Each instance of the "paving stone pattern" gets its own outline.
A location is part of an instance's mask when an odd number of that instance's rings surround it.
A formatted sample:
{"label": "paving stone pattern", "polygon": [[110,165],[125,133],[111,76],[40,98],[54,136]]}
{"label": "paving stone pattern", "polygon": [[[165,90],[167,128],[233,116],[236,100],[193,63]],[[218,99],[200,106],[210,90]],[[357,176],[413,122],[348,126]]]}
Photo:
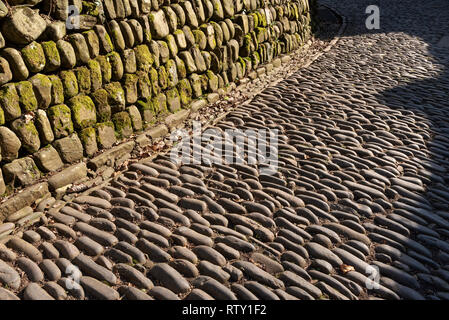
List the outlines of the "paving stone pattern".
{"label": "paving stone pattern", "polygon": [[[176,165],[165,155],[154,160],[133,165],[109,185],[77,198],[59,211],[47,210],[48,224],[34,227],[0,247],[0,297],[14,299],[189,299],[449,299],[449,209],[448,166],[449,124],[447,118],[448,84],[448,49],[436,46],[447,30],[449,4],[445,1],[420,2],[412,1],[379,1],[382,14],[380,31],[367,31],[364,27],[365,1],[328,0],[328,4],[337,8],[349,19],[348,29],[336,46],[312,64],[258,95],[250,104],[241,106],[216,125],[216,129],[237,128],[271,128],[279,130],[279,171],[271,176],[261,175],[256,165]],[[80,268],[82,276],[79,284],[68,281],[72,264]],[[369,286],[374,266],[381,272],[378,286]]]}

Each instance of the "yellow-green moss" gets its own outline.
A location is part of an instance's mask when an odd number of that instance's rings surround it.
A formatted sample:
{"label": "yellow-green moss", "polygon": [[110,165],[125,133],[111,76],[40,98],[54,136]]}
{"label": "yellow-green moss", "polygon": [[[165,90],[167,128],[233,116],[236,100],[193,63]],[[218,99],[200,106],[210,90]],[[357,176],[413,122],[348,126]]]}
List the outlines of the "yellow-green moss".
{"label": "yellow-green moss", "polygon": [[60,77],[63,85],[65,98],[68,99],[78,94],[79,90],[78,84],[76,76],[74,72],[69,70],[65,70],[67,71],[61,71],[60,73]]}
{"label": "yellow-green moss", "polygon": [[38,107],[38,103],[33,90],[33,85],[28,81],[23,81],[16,84],[16,88],[19,95],[19,102],[24,112],[33,111],[37,109]]}
{"label": "yellow-green moss", "polygon": [[69,107],[65,104],[56,105],[51,107],[47,110],[47,114],[53,129],[54,135],[55,133],[55,138],[60,138],[65,137],[73,133],[74,130],[73,125],[71,118],[71,112]]}
{"label": "yellow-green moss", "polygon": [[79,91],[81,93],[89,93],[91,89],[91,81],[90,70],[86,67],[83,66],[76,69],[75,70],[76,75],[78,83]]}
{"label": "yellow-green moss", "polygon": [[43,51],[44,51],[46,61],[44,71],[46,72],[50,72],[58,70],[61,64],[61,60],[57,46],[55,42],[51,41],[46,41],[48,42],[43,42],[41,43]]}
{"label": "yellow-green moss", "polygon": [[112,68],[110,63],[106,57],[107,56],[98,56],[98,57],[94,59],[99,63],[102,75],[103,83],[105,83],[105,84],[110,82],[112,77]]}
{"label": "yellow-green moss", "polygon": [[152,55],[147,45],[143,44],[143,45],[136,46],[134,49],[136,56],[137,69],[142,70],[148,72],[153,64],[154,60]]}
{"label": "yellow-green moss", "polygon": [[41,44],[37,42],[33,41],[28,45],[24,47],[21,51],[23,60],[28,68],[31,72],[35,73],[39,72],[44,69],[46,62],[44,51]]}

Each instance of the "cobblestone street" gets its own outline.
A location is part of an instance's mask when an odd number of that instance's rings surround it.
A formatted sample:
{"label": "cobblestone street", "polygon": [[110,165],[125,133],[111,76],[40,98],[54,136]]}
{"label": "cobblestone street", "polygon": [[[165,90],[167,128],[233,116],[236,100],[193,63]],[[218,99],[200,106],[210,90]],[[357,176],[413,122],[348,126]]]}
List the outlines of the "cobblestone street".
{"label": "cobblestone street", "polygon": [[167,153],[151,161],[130,164],[128,171],[118,175],[110,184],[78,197],[58,211],[41,205],[36,211],[46,210],[48,225],[37,224],[0,247],[0,299],[168,299],[309,300],[320,299],[343,300],[374,299],[449,299],[449,39],[449,1],[377,0],[380,11],[380,30],[367,30],[365,8],[372,3],[364,0],[320,0],[346,18],[347,26],[337,44],[311,64],[259,94],[249,103],[237,107],[213,127],[221,132],[227,129],[277,129],[279,133],[279,170],[272,175],[260,173],[261,166],[246,164],[175,164]]}

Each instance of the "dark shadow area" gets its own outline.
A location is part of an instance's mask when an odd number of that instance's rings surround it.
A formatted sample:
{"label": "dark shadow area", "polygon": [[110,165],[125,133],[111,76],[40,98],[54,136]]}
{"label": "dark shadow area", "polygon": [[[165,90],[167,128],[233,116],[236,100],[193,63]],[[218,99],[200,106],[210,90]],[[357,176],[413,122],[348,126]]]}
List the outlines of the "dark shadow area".
{"label": "dark shadow area", "polygon": [[[409,239],[420,243],[432,252],[432,260],[425,264],[433,275],[437,275],[449,283],[447,268],[449,261],[449,227],[449,130],[449,1],[445,0],[418,1],[414,0],[319,0],[318,3],[336,10],[347,18],[347,26],[335,51],[339,58],[331,61],[352,64],[359,73],[347,76],[357,87],[362,81],[371,85],[377,104],[373,102],[374,109],[378,104],[393,110],[391,117],[408,124],[413,130],[412,134],[397,135],[415,156],[409,160],[416,163],[416,173],[407,162],[403,166],[405,175],[418,177],[423,174],[422,181],[426,192],[414,192],[417,203],[427,207],[428,227],[438,232],[438,237],[428,237],[418,232],[412,232]],[[448,291],[421,274],[410,272],[418,277],[422,286],[420,291],[428,298],[437,298],[435,292]],[[368,30],[365,23],[369,15],[365,11],[369,5],[377,5],[380,10],[380,30]],[[416,206],[408,211],[421,217]],[[417,117],[427,119],[425,123],[414,122]],[[327,13],[322,16],[333,22],[333,17]],[[376,88],[379,79],[382,85]],[[422,138],[413,135],[418,133]],[[347,46],[340,51],[341,46]],[[340,66],[336,63],[334,69]],[[347,52],[347,57],[342,56]]]}

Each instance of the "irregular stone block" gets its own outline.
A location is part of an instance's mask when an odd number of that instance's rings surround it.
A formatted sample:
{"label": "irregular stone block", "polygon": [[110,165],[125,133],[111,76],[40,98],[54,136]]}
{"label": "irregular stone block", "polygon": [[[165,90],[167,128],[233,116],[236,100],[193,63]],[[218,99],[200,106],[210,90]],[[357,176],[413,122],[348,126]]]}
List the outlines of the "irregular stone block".
{"label": "irregular stone block", "polygon": [[128,113],[124,111],[123,112],[119,112],[114,114],[112,117],[113,122],[115,127],[115,130],[119,136],[120,137],[129,137],[133,132],[131,119]]}
{"label": "irregular stone block", "polygon": [[40,170],[44,172],[53,172],[58,170],[64,165],[57,151],[50,144],[40,150],[34,154],[36,163]]}
{"label": "irregular stone block", "polygon": [[96,123],[96,113],[95,106],[92,100],[89,96],[82,95],[78,95],[70,99],[68,103],[72,113],[72,117],[75,128],[79,129],[83,129],[92,126]]}
{"label": "irregular stone block", "polygon": [[41,198],[48,193],[48,183],[44,182],[32,186],[23,190],[23,191],[10,198],[0,205],[0,221],[4,221],[6,217],[20,210],[25,207],[33,204],[37,200]]}
{"label": "irregular stone block", "polygon": [[25,117],[17,119],[11,123],[11,127],[17,135],[21,141],[23,147],[27,152],[32,153],[38,151],[40,147],[40,143],[39,134],[34,124],[34,121]]}
{"label": "irregular stone block", "polygon": [[33,86],[34,92],[36,96],[38,103],[38,108],[47,109],[51,103],[52,99],[52,93],[51,89],[52,87],[52,83],[49,78],[45,75],[41,74],[35,74],[30,80]]}
{"label": "irregular stone block", "polygon": [[21,111],[19,101],[19,97],[15,85],[10,83],[3,85],[0,89],[0,104],[4,112],[5,120],[10,121],[20,117]]}
{"label": "irregular stone block", "polygon": [[112,147],[116,140],[114,126],[115,125],[111,122],[106,122],[104,123],[97,123],[96,125],[97,141],[99,147],[105,149]]}
{"label": "irregular stone block", "polygon": [[48,113],[49,120],[53,129],[54,134],[56,138],[60,138],[65,137],[73,133],[74,130],[73,125],[71,118],[71,112],[68,106],[64,104],[60,104],[49,108]]}
{"label": "irregular stone block", "polygon": [[10,16],[6,17],[4,22],[2,26],[2,33],[6,36],[7,40],[13,43],[18,44],[27,44],[37,39],[45,30],[47,25],[45,21],[39,14],[38,10],[34,10],[28,7],[15,7],[11,12]]}
{"label": "irregular stone block", "polygon": [[80,135],[80,139],[83,145],[84,149],[85,155],[89,157],[93,156],[98,150],[97,142],[96,137],[96,133],[94,128],[90,127],[91,128],[86,128],[82,130],[81,131],[79,135]]}
{"label": "irregular stone block", "polygon": [[29,156],[24,158],[17,159],[3,166],[2,171],[3,169],[4,178],[7,184],[11,184],[15,186],[26,186],[31,184],[37,181],[41,176],[40,172],[34,162]]}
{"label": "irregular stone block", "polygon": [[20,81],[25,80],[28,78],[29,74],[28,68],[27,68],[25,63],[20,52],[16,49],[12,48],[4,48],[1,54],[3,58],[4,58],[8,61],[12,74],[14,80],[16,81]]}
{"label": "irregular stone block", "polygon": [[72,163],[82,159],[83,155],[83,147],[78,135],[75,133],[67,137],[57,140],[53,144],[57,150],[61,157],[64,162],[68,163]]}

